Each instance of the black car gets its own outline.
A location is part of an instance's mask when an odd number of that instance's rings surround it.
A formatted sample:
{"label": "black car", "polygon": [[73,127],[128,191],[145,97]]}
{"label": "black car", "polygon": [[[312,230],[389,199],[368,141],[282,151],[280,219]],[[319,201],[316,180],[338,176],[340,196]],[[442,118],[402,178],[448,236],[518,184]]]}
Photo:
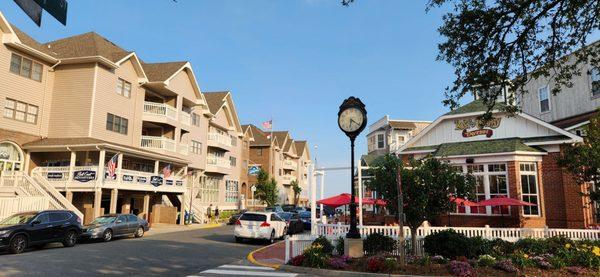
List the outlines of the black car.
{"label": "black car", "polygon": [[[300,212],[299,215],[300,219],[303,224],[305,230],[310,230],[311,228],[311,213],[310,211],[306,211],[304,212]],[[318,216],[318,213],[317,214]]]}
{"label": "black car", "polygon": [[18,213],[0,221],[0,248],[15,254],[21,253],[27,248],[31,246],[42,247],[47,243],[60,242],[66,247],[71,247],[75,245],[81,232],[81,219],[71,211],[65,210],[49,210],[45,211]]}
{"label": "black car", "polygon": [[279,216],[287,222],[288,229],[288,234],[293,235],[291,234],[302,233],[304,230],[304,225],[299,216],[297,213],[285,212],[281,213],[278,213]]}

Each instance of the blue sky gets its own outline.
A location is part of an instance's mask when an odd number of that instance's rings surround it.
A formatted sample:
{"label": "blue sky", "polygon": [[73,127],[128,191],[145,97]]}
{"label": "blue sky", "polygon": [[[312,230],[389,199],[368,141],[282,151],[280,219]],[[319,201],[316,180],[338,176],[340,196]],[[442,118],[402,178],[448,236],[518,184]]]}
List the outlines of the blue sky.
{"label": "blue sky", "polygon": [[[0,11],[13,23],[39,41],[43,42],[90,31],[97,32],[126,49],[135,51],[144,61],[155,62],[187,60],[191,62],[203,91],[232,90],[241,122],[258,124],[273,117],[275,130],[290,130],[296,139],[307,139],[317,150],[311,149],[321,167],[349,166],[349,141],[337,127],[337,110],[342,101],[349,96],[359,96],[367,106],[369,122],[374,122],[386,114],[399,119],[432,120],[448,109],[441,104],[444,88],[452,82],[452,68],[445,63],[436,61],[437,44],[441,39],[436,30],[441,22],[443,10],[425,11],[426,1],[370,0],[359,0],[349,7],[340,6],[339,0],[223,0],[215,1],[193,0],[180,0],[176,3],[166,0],[105,0],[101,1],[71,0],[69,4],[68,24],[65,28],[45,12],[42,27],[38,28],[12,1],[0,1]],[[349,191],[350,172],[329,172],[326,181],[326,196]],[[365,132],[357,142],[357,156],[366,152]]]}

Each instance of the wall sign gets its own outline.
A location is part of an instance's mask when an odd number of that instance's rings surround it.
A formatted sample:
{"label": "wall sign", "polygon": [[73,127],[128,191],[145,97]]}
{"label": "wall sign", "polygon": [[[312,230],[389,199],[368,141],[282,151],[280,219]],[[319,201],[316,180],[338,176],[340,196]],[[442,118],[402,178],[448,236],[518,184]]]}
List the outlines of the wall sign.
{"label": "wall sign", "polygon": [[182,180],[178,180],[174,183],[178,186],[183,186],[183,181]]}
{"label": "wall sign", "polygon": [[165,180],[165,184],[168,185],[173,185],[173,180]]}
{"label": "wall sign", "polygon": [[134,180],[134,176],[132,175],[123,175],[122,178],[123,181],[128,182],[133,182]]}
{"label": "wall sign", "polygon": [[163,177],[159,176],[151,176],[150,181],[151,184],[156,187],[159,186],[163,185]]}
{"label": "wall sign", "polygon": [[81,182],[87,182],[92,181],[96,179],[96,171],[92,170],[81,170],[79,171],[75,171],[74,173],[73,180],[75,180]]}
{"label": "wall sign", "polygon": [[8,159],[10,158],[10,154],[8,152],[4,151],[0,151],[0,159]]}
{"label": "wall sign", "polygon": [[63,179],[64,175],[62,172],[48,172],[47,175],[47,179],[52,180]]}
{"label": "wall sign", "polygon": [[[501,118],[494,117],[492,119],[485,121],[479,118],[459,119],[454,121],[455,126],[455,130],[462,130],[462,137],[467,138],[483,135],[489,138],[493,135],[493,130],[499,127],[501,123]],[[468,130],[470,129],[476,129],[474,130]]]}
{"label": "wall sign", "polygon": [[137,178],[137,182],[140,183],[145,183],[147,182],[147,178],[146,177],[138,176]]}
{"label": "wall sign", "polygon": [[260,170],[260,166],[256,166],[256,165],[254,166],[250,166],[248,170],[248,174],[251,175],[256,176]]}

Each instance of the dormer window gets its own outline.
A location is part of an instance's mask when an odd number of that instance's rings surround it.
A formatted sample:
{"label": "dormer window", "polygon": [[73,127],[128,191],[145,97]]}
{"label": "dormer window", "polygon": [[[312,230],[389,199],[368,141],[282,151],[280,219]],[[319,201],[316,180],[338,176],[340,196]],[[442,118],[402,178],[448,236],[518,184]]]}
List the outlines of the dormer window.
{"label": "dormer window", "polygon": [[131,94],[131,87],[132,89],[131,83],[119,78],[117,81],[116,92],[117,94],[122,95],[128,98],[130,98]]}
{"label": "dormer window", "polygon": [[540,112],[542,112],[542,113],[550,111],[549,91],[549,90],[548,86],[546,86],[538,89],[539,100],[540,106]]}
{"label": "dormer window", "polygon": [[591,70],[590,71],[591,85],[591,89],[592,97],[599,97],[600,95],[600,69],[598,68],[594,68]]}
{"label": "dormer window", "polygon": [[379,149],[383,149],[385,146],[385,135],[383,134],[377,134],[377,148]]}

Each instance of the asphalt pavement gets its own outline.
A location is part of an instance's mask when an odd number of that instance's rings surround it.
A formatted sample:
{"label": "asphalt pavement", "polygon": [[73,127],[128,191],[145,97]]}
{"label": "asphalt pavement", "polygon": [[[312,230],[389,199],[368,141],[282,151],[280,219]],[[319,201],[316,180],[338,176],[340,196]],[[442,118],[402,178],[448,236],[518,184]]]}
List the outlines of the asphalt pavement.
{"label": "asphalt pavement", "polygon": [[63,277],[70,276],[179,276],[196,275],[201,272],[232,264],[241,265],[250,265],[246,260],[246,254],[265,245],[261,242],[234,243],[233,226],[223,226],[217,228],[203,229],[152,235],[139,239],[130,238],[118,239],[107,243],[99,242],[84,242],[72,248],[65,248],[58,244],[51,244],[40,250],[36,249],[30,249],[23,254],[15,255],[0,252],[0,276],[42,276],[46,277],[59,276]]}

